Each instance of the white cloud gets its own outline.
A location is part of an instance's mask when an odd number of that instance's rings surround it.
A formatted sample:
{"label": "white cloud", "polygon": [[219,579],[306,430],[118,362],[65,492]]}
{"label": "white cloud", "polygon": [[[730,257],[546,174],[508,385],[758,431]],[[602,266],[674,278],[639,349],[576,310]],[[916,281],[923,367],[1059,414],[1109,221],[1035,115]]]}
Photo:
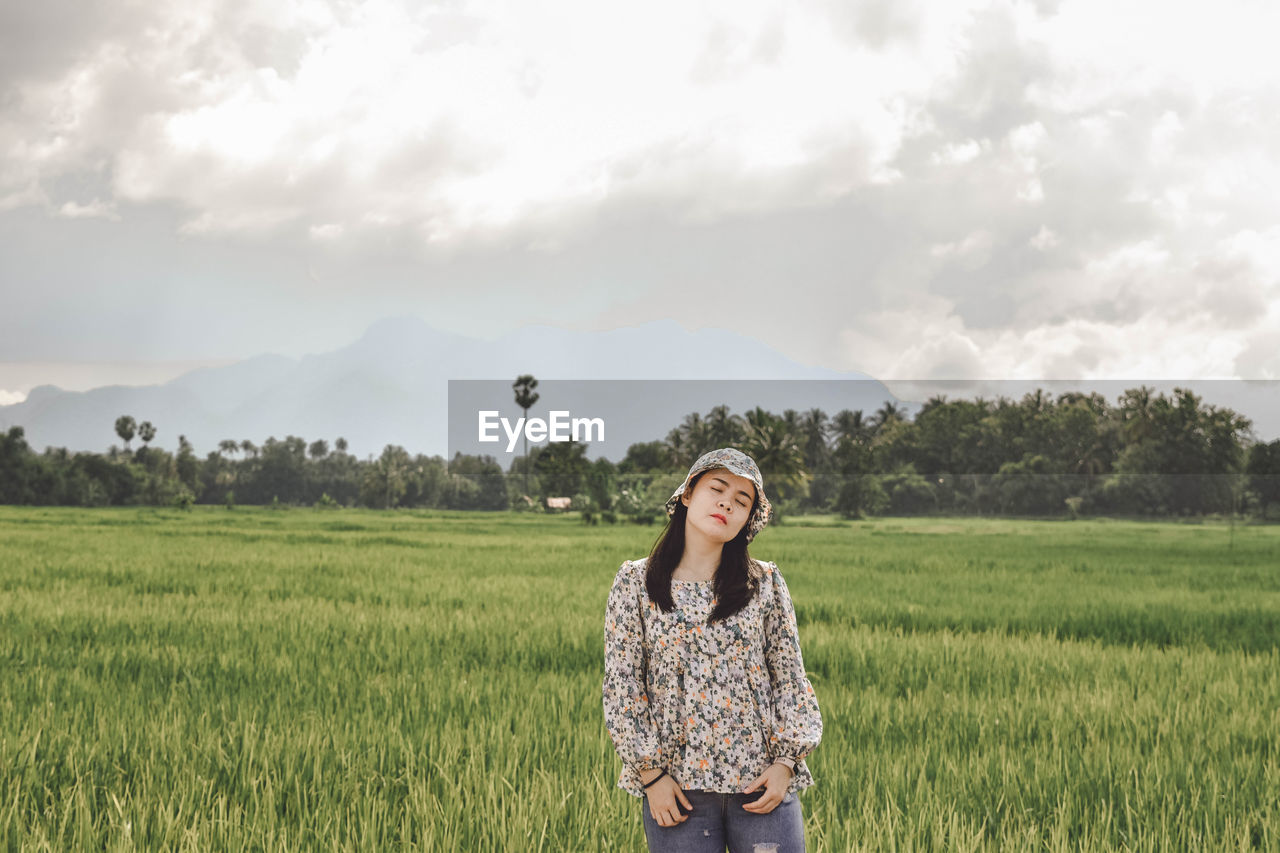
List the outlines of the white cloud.
{"label": "white cloud", "polygon": [[[549,226],[621,196],[675,195],[695,222],[844,194],[862,183],[891,183],[901,175],[891,166],[918,98],[955,62],[948,31],[964,21],[962,7],[938,16],[919,36],[934,51],[856,49],[831,34],[821,10],[756,2],[693,7],[672,0],[627,11],[574,0],[548,4],[473,3],[462,13],[425,12],[394,2],[370,2],[346,11],[321,3],[244,3],[226,7],[206,2],[146,12],[129,43],[107,42],[88,52],[60,78],[23,85],[24,109],[0,133],[17,167],[3,177],[8,186],[109,163],[117,197],[133,203],[174,200],[194,211],[187,232],[262,231],[293,223],[351,225],[374,218],[417,226],[429,241],[450,242],[548,217]],[[840,150],[847,150],[846,176],[827,187],[788,187],[785,178]],[[133,82],[133,115],[115,113],[119,79]],[[263,31],[287,46],[259,50]]]}
{"label": "white cloud", "polygon": [[985,230],[979,230],[967,234],[962,240],[932,245],[929,249],[930,255],[936,258],[947,259],[955,259],[967,269],[977,269],[986,264],[991,255],[993,240],[991,233]]}
{"label": "white cloud", "polygon": [[855,324],[842,330],[839,335],[848,363],[842,366],[858,365],[857,369],[882,379],[954,378],[981,374],[983,369],[983,353],[971,333],[967,332],[962,319],[955,314],[953,305],[944,298],[903,291],[896,294],[885,308],[860,313]]}
{"label": "white cloud", "polygon": [[[1254,359],[1250,371],[1254,378],[1280,378],[1280,363],[1271,352],[1250,352],[1249,341],[1222,336],[1207,318],[1187,318],[1177,324],[1153,315],[1129,322],[1115,324],[1077,320],[1025,329],[990,330],[970,329],[955,315],[926,317],[910,312],[896,316],[899,322],[911,325],[897,334],[897,346],[849,330],[844,333],[845,344],[857,350],[859,368],[879,378],[906,380],[973,378],[1002,379],[1134,379],[1229,378],[1238,375],[1242,355]],[[876,323],[892,323],[894,314],[876,314]]]}
{"label": "white cloud", "polygon": [[962,165],[976,159],[982,152],[990,150],[990,141],[985,139],[980,142],[972,138],[959,143],[948,143],[929,157],[932,164],[939,165]]}
{"label": "white cloud", "polygon": [[332,240],[340,238],[342,236],[344,229],[342,225],[335,223],[325,223],[323,224],[314,225],[309,228],[309,234],[313,240]]}
{"label": "white cloud", "polygon": [[1169,251],[1158,239],[1147,239],[1134,244],[1120,246],[1102,256],[1087,262],[1084,271],[1086,277],[1106,282],[1137,277],[1141,283],[1167,267],[1171,256]]}
{"label": "white cloud", "polygon": [[1038,250],[1043,251],[1050,249],[1058,245],[1060,241],[1054,231],[1042,224],[1039,231],[1027,242]]}
{"label": "white cloud", "polygon": [[96,198],[85,204],[69,201],[63,204],[59,210],[59,215],[66,218],[103,218],[111,220],[119,220],[120,216],[115,202],[105,202]]}
{"label": "white cloud", "polygon": [[[0,116],[0,210],[40,204],[54,217],[123,220],[146,204],[181,211],[181,232],[210,241],[293,236],[307,244],[306,282],[321,280],[328,253],[380,258],[389,243],[408,254],[519,248],[546,262],[539,287],[513,283],[510,266],[468,282],[486,301],[564,317],[554,298],[589,289],[601,318],[720,312],[803,359],[886,374],[1079,375],[1280,373],[1274,346],[1280,298],[1280,95],[1270,83],[1280,10],[1244,0],[1211,7],[1117,0],[1064,0],[1052,9],[1019,0],[948,3],[681,3],[671,0],[622,9],[576,0],[531,5],[487,0],[430,8],[390,0],[347,5],[316,0],[190,1],[129,7],[129,25],[103,23],[100,39],[77,35],[76,50],[29,51],[30,69],[9,63],[8,108]],[[620,272],[596,257],[557,269],[552,261],[633,226],[647,243]],[[726,281],[758,301],[730,306],[703,285]],[[579,299],[571,313],[585,324],[592,315]]]}
{"label": "white cloud", "polygon": [[1217,5],[1197,4],[1158,4],[1141,0],[1069,0],[1058,5],[1054,15],[1040,17],[1019,4],[1019,26],[1027,37],[1047,46],[1056,67],[1062,70],[1049,97],[1053,107],[1066,112],[1082,111],[1123,96],[1146,96],[1165,86],[1175,86],[1202,102],[1211,93],[1235,89],[1251,90],[1274,74],[1274,32],[1280,30],[1280,7],[1244,0]]}

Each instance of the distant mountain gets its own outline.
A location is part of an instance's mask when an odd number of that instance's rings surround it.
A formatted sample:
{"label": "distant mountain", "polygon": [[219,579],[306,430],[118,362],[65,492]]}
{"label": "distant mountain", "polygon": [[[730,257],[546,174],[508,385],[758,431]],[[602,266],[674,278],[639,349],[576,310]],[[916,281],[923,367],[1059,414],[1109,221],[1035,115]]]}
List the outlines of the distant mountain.
{"label": "distant mountain", "polygon": [[[688,331],[671,319],[601,332],[578,332],[540,325],[526,326],[490,342],[445,332],[413,316],[385,318],[371,325],[357,342],[331,352],[296,359],[264,354],[229,366],[196,369],[166,383],[149,386],[107,386],[77,393],[46,385],[33,389],[24,402],[0,407],[0,425],[23,425],[29,444],[38,451],[48,446],[101,452],[120,441],[114,432],[115,419],[125,413],[158,428],[154,444],[174,451],[183,433],[202,457],[224,439],[261,443],[269,436],[299,435],[308,441],[345,437],[356,456],[378,455],[386,444],[400,444],[412,453],[447,454],[448,379],[487,379],[505,382],[505,407],[511,407],[510,383],[526,372],[540,379],[539,392],[550,379],[636,379],[849,380],[867,376],[799,365],[760,342],[720,328]],[[689,411],[707,412],[718,401],[668,412],[651,399],[645,407],[663,427],[636,424],[637,440],[659,439]],[[761,397],[750,401],[778,413],[782,410]],[[549,397],[538,406],[545,412]]]}

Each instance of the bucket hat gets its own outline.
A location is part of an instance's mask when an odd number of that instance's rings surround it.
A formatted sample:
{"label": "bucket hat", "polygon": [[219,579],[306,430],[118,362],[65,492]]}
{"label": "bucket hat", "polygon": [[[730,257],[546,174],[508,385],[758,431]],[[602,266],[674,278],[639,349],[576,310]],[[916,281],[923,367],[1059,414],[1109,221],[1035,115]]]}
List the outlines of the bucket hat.
{"label": "bucket hat", "polygon": [[717,468],[725,468],[735,474],[750,479],[756,487],[757,499],[755,507],[745,526],[747,532],[745,541],[750,542],[761,529],[768,523],[772,513],[771,505],[764,492],[762,476],[757,465],[750,456],[732,447],[726,447],[707,452],[697,459],[690,469],[684,481],[674,492],[666,502],[665,507],[668,516],[674,515],[681,496],[688,487],[691,480],[701,472]]}

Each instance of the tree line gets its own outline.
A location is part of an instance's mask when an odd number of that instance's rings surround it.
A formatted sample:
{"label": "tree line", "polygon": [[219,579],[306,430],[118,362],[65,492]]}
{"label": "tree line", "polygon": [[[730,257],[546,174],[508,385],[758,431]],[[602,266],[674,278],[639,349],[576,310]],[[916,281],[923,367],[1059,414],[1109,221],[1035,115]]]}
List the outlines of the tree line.
{"label": "tree line", "polygon": [[[1247,513],[1266,519],[1280,502],[1280,442],[1253,442],[1250,420],[1231,410],[1208,405],[1189,390],[1177,388],[1170,397],[1143,387],[1126,390],[1113,404],[1097,393],[1067,392],[1054,397],[1037,389],[1019,400],[930,398],[912,418],[891,401],[872,414],[846,409],[830,417],[820,409],[774,413],[758,407],[738,416],[723,406],[688,415],[662,439],[633,444],[620,462],[587,459],[585,445],[571,442],[532,447],[504,471],[493,457],[412,455],[399,445],[388,445],[377,459],[360,460],[348,453],[346,440],[267,439],[262,445],[227,439],[201,460],[183,435],[176,453],[150,446],[157,428],[126,415],[115,420],[115,431],[125,445],[99,454],[48,448],[39,455],[28,446],[21,426],[0,435],[0,503],[98,506],[131,505],[253,504],[542,510],[548,496],[570,496],[585,520],[661,521],[661,504],[700,453],[718,446],[737,446],[757,460],[778,513],[835,512],[849,518],[881,514],[1135,515],[1174,516]],[[517,379],[517,403],[531,406],[536,379]]]}

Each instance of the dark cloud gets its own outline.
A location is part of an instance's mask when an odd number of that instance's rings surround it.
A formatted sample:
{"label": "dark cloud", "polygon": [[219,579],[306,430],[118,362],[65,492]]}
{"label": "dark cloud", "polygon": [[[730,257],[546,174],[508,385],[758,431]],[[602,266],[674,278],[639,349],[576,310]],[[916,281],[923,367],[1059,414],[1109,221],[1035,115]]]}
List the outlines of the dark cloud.
{"label": "dark cloud", "polygon": [[10,98],[14,86],[35,79],[47,80],[58,77],[77,62],[93,55],[104,41],[123,39],[136,31],[138,18],[145,14],[143,5],[122,0],[49,0],[40,3],[13,2],[0,4],[0,91]]}

